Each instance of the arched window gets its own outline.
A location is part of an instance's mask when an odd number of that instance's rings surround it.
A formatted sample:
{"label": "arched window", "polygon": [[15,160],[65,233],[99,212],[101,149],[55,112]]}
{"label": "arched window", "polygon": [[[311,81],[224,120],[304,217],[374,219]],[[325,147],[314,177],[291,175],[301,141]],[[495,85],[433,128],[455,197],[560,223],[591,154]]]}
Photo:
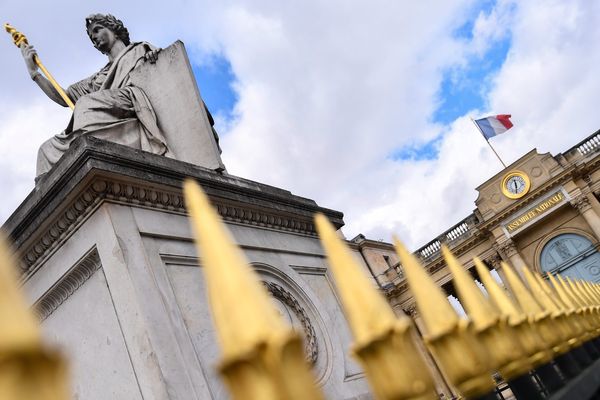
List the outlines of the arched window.
{"label": "arched window", "polygon": [[563,276],[594,281],[600,281],[600,254],[592,242],[585,237],[574,233],[566,233],[557,236],[549,241],[542,250],[540,257],[540,264],[542,272],[558,273]]}

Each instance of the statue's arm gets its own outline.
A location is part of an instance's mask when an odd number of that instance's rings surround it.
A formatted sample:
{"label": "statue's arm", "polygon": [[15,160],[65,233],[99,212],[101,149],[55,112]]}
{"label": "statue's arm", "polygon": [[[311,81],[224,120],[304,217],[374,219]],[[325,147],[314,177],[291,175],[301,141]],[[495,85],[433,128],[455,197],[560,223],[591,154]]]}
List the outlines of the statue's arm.
{"label": "statue's arm", "polygon": [[58,92],[53,86],[41,73],[38,69],[38,66],[35,61],[36,52],[33,46],[23,44],[20,48],[29,73],[32,79],[51,100],[62,106],[67,107],[67,105]]}

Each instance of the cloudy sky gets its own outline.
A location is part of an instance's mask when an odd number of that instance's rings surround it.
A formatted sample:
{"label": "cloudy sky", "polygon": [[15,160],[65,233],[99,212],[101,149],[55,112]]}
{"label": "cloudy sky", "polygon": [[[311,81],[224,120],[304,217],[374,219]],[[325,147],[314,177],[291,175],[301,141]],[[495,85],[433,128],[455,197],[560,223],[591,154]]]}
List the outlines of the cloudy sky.
{"label": "cloudy sky", "polygon": [[[345,235],[350,238],[359,233],[388,241],[394,232],[413,249],[427,242],[472,212],[477,194],[475,188],[502,168],[468,118],[494,114],[511,113],[515,127],[504,135],[490,140],[506,162],[512,162],[532,148],[551,153],[563,152],[600,128],[598,107],[600,51],[600,1],[574,1],[491,1],[305,0],[301,1],[257,0],[238,1],[174,0],[164,2],[58,0],[25,7],[14,1],[0,0],[0,17],[24,32],[39,51],[40,57],[63,86],[90,75],[107,62],[92,46],[84,30],[84,17],[93,12],[113,13],[124,21],[134,40],[145,40],[165,48],[178,38],[185,41],[204,99],[215,116],[222,141],[223,159],[231,174],[281,187],[345,213]],[[0,36],[0,191],[0,221],[7,219],[33,187],[37,147],[46,139],[65,128],[70,113],[48,100],[29,78],[19,52],[7,36]]]}

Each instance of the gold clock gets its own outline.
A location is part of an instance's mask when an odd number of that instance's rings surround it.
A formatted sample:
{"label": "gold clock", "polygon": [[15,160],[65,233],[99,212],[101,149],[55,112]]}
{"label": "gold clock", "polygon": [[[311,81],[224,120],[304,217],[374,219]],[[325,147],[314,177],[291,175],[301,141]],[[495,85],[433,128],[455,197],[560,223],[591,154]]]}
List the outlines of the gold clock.
{"label": "gold clock", "polygon": [[529,177],[523,172],[514,170],[507,173],[502,180],[501,185],[501,189],[503,194],[508,198],[513,199],[517,199],[522,197],[527,194],[530,188],[531,184]]}

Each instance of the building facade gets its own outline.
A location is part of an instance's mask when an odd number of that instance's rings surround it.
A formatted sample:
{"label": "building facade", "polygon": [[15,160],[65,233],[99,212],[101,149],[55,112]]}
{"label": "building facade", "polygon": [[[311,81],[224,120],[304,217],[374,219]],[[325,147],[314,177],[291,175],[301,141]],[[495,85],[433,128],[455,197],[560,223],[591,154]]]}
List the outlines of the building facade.
{"label": "building facade", "polygon": [[[502,260],[520,272],[527,267],[540,274],[551,273],[600,283],[600,201],[600,130],[567,151],[558,155],[542,154],[532,150],[476,188],[479,193],[473,213],[417,250],[415,254],[434,279],[456,303],[458,302],[452,283],[452,276],[445,263],[440,251],[442,244],[447,245],[477,280],[472,257],[479,257],[503,279]],[[353,248],[360,253],[379,288],[384,292],[397,314],[404,313],[413,317],[418,328],[422,328],[417,308],[402,273],[402,268],[391,244],[367,239],[361,234],[350,241]],[[439,393],[450,397],[455,393],[439,374],[437,381]]]}

